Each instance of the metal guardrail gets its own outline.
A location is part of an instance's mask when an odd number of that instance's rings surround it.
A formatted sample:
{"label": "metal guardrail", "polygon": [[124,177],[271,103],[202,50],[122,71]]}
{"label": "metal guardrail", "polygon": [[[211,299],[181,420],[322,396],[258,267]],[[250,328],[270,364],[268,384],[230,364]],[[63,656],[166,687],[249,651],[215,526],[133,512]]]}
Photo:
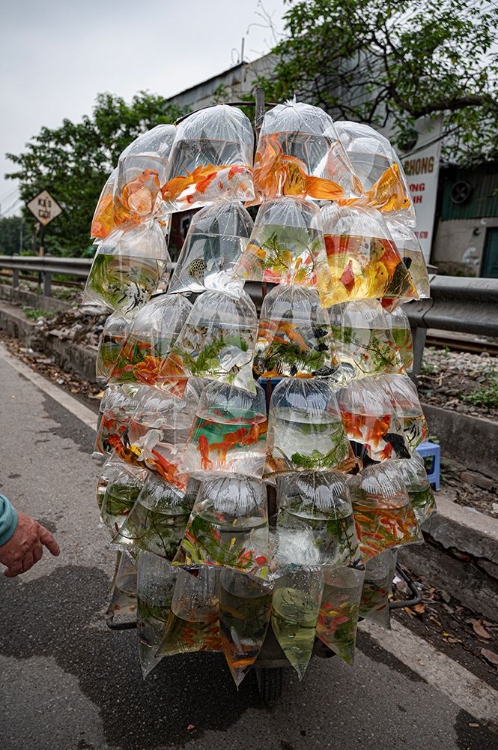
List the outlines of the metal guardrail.
{"label": "metal guardrail", "polygon": [[[431,298],[407,303],[404,307],[411,324],[414,342],[414,373],[419,374],[427,330],[429,328],[498,338],[498,279],[487,279],[468,277],[456,277],[432,275],[430,279]],[[40,272],[43,278],[43,292],[46,297],[51,295],[52,274],[62,274],[82,279],[87,278],[93,259],[28,256],[5,256],[0,256],[0,269],[11,269],[13,274],[13,288],[18,287],[20,271]],[[261,284],[247,282],[246,289],[259,308],[262,298]],[[274,285],[268,284],[268,291]]]}
{"label": "metal guardrail", "polygon": [[409,302],[403,306],[411,323],[414,346],[414,364],[413,373],[417,376],[420,372],[427,331],[428,328],[446,331],[498,338],[498,279],[490,279],[467,277],[432,276],[430,280],[431,298]]}
{"label": "metal guardrail", "polygon": [[0,257],[0,269],[7,269],[12,270],[12,284],[14,289],[18,287],[20,273],[24,271],[41,273],[43,281],[43,292],[44,296],[51,296],[52,274],[61,274],[86,279],[90,270],[92,263],[92,259],[76,258],[64,258],[48,256],[6,256],[4,255]]}

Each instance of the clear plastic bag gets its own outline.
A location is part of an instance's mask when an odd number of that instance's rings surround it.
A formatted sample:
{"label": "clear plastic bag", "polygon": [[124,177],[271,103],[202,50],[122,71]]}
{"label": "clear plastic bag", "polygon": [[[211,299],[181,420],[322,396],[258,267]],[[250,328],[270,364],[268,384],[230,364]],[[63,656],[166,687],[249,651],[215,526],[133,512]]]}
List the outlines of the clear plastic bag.
{"label": "clear plastic bag", "polygon": [[385,312],[386,318],[390,328],[392,336],[399,354],[403,366],[407,372],[413,370],[413,343],[411,329],[409,320],[405,312],[400,306],[390,312]]}
{"label": "clear plastic bag", "polygon": [[430,285],[427,267],[421,246],[413,230],[405,225],[402,221],[387,219],[387,225],[401,257],[411,276],[419,298],[430,298]]}
{"label": "clear plastic bag", "polygon": [[114,367],[119,357],[120,352],[129,330],[131,326],[131,320],[120,313],[112,313],[105,322],[103,330],[100,338],[96,363],[96,373],[97,383],[104,386],[109,380]]}
{"label": "clear plastic bag", "polygon": [[116,167],[109,176],[101,192],[93,217],[91,227],[91,238],[104,239],[116,228],[114,217],[114,208],[113,193],[118,171]]}
{"label": "clear plastic bag", "polygon": [[358,194],[358,189],[352,167],[344,148],[335,130],[332,118],[320,108],[296,101],[290,101],[276,106],[265,114],[259,138],[254,169],[254,182],[258,200],[267,200],[286,195],[290,196],[323,200],[336,200]]}
{"label": "clear plastic bag", "polygon": [[268,576],[269,552],[268,519],[266,489],[263,483],[246,477],[229,477],[205,481],[202,485],[191,515],[182,545],[182,555],[177,555],[176,563],[191,565],[211,565],[228,567],[263,578]]}
{"label": "clear plastic bag", "polygon": [[100,510],[101,522],[109,529],[110,533],[114,537],[132,510],[142,489],[146,476],[145,470],[122,463],[118,471],[108,479]]}
{"label": "clear plastic bag", "polygon": [[166,243],[160,228],[154,221],[126,231],[115,230],[103,241],[98,246],[86,284],[84,294],[84,300],[101,302],[115,310],[127,314],[134,314],[147,302],[158,283],[166,266],[170,261]]}
{"label": "clear plastic bag", "polygon": [[388,396],[398,421],[402,428],[407,442],[411,450],[415,449],[417,445],[428,439],[429,435],[428,425],[420,402],[415,384],[407,375],[385,375],[376,380]]}
{"label": "clear plastic bag", "polygon": [[138,606],[137,631],[140,661],[144,679],[159,662],[160,657],[157,653],[165,632],[167,623],[171,613],[171,603],[178,574],[178,570],[172,567],[164,558],[149,552],[143,551],[139,556],[137,566],[137,590]]}
{"label": "clear plastic bag", "polygon": [[191,303],[183,296],[166,294],[152,299],[143,306],[129,325],[129,329],[116,358],[110,376],[111,382],[144,384],[153,385],[160,383],[159,373],[192,308]]}
{"label": "clear plastic bag", "polygon": [[353,380],[344,388],[338,391],[338,400],[342,418],[347,435],[351,443],[354,453],[360,464],[365,466],[372,462],[384,461],[391,458],[408,458],[411,454],[401,425],[393,412],[393,408],[389,397],[378,382],[378,378],[363,378],[358,380]]}
{"label": "clear plastic bag", "polygon": [[420,526],[424,523],[430,515],[436,511],[436,504],[433,492],[429,481],[427,475],[423,458],[415,451],[410,459],[403,460],[399,462],[399,466],[415,516]]}
{"label": "clear plastic bag", "polygon": [[271,617],[272,585],[260,579],[230,569],[221,569],[220,574],[220,630],[222,647],[231,673],[236,685],[240,684],[256,660],[263,644]]}
{"label": "clear plastic bag", "polygon": [[322,294],[322,305],[327,306],[349,301],[377,298],[395,299],[402,298],[417,298],[417,293],[412,280],[403,262],[381,214],[376,210],[369,208],[338,207],[333,204],[321,209],[325,244],[330,275],[330,289]]}
{"label": "clear plastic bag", "polygon": [[319,639],[349,665],[353,665],[356,645],[357,625],[365,572],[363,567],[324,568],[324,586],[319,615],[317,622],[316,634]]}
{"label": "clear plastic bag", "polygon": [[254,368],[258,375],[266,378],[287,376],[294,377],[327,376],[333,372],[332,362],[330,322],[327,312],[321,308],[316,290],[293,286],[280,285],[271,290],[265,297],[262,304],[254,363]]}
{"label": "clear plastic bag", "polygon": [[397,349],[388,320],[378,300],[362,300],[332,306],[329,311],[329,315],[336,356],[341,365],[343,371],[348,372],[349,378],[360,378],[385,373],[398,373],[403,369],[400,355]]}
{"label": "clear plastic bag", "polygon": [[323,592],[324,581],[322,571],[318,568],[295,568],[289,570],[275,581],[272,602],[272,614],[271,619],[273,631],[285,655],[296,671],[300,680],[302,680],[311,657],[315,638],[315,633]]}
{"label": "clear plastic bag", "polygon": [[299,471],[313,471],[339,469],[346,471],[353,467],[353,455],[345,433],[335,393],[325,380],[299,379],[284,379],[275,388],[271,396],[267,444],[267,457],[265,475],[272,475],[277,473]]}
{"label": "clear plastic bag", "polygon": [[190,480],[184,492],[154,475],[148,475],[135,504],[113,540],[113,544],[132,549],[138,549],[152,552],[172,561],[183,538],[187,524],[198,490],[198,483],[194,480]]}
{"label": "clear plastic bag", "polygon": [[396,550],[388,550],[368,560],[365,565],[365,575],[360,605],[360,617],[375,623],[390,630],[390,621],[389,598],[391,594],[396,561]]}
{"label": "clear plastic bag", "polygon": [[181,489],[185,489],[187,480],[182,468],[182,454],[195,417],[198,397],[197,391],[187,385],[182,398],[152,387],[142,385],[137,395],[137,406],[131,419],[127,433],[127,442],[131,453],[140,464],[155,472],[165,481],[175,485]]}
{"label": "clear plastic bag", "polygon": [[107,388],[101,400],[95,446],[95,451],[104,455],[115,450],[118,455],[125,449],[125,434],[137,405],[136,397],[140,386],[134,385],[112,385]]}
{"label": "clear plastic bag", "polygon": [[363,474],[350,480],[350,487],[357,533],[363,559],[367,560],[388,549],[421,541],[420,531],[397,460],[392,460],[364,469]]}
{"label": "clear plastic bag", "polygon": [[254,135],[251,123],[241,110],[227,105],[217,105],[197,111],[182,120],[178,126],[170,157],[167,179],[161,190],[163,198],[173,212],[200,207],[222,200],[251,201],[254,197],[252,166]]}
{"label": "clear plastic bag", "polygon": [[407,182],[401,163],[394,149],[387,139],[368,125],[347,121],[339,121],[335,123],[336,131],[344,146],[355,173],[360,181],[365,193],[355,202],[377,209],[390,218],[398,218],[407,225],[415,226],[416,217]]}
{"label": "clear plastic bag", "polygon": [[249,244],[243,254],[235,272],[243,280],[300,285],[307,286],[326,291],[330,286],[330,277],[324,243],[321,216],[318,207],[309,201],[288,197],[265,202],[259,209]]}
{"label": "clear plastic bag", "polygon": [[132,557],[123,551],[118,551],[117,556],[113,580],[111,584],[111,598],[107,612],[107,615],[112,617],[126,615],[135,614],[137,610],[137,571],[136,564]]}
{"label": "clear plastic bag", "polygon": [[277,503],[278,507],[277,528],[277,549],[275,557],[278,564],[283,557],[289,557],[284,548],[293,536],[299,538],[299,554],[292,554],[292,564],[303,565],[343,566],[359,562],[360,556],[353,515],[353,510],[346,481],[343,475],[337,472],[301,473],[277,478]]}
{"label": "clear plastic bag", "polygon": [[236,297],[217,291],[207,291],[197,298],[184,326],[181,331],[174,346],[161,371],[161,376],[165,378],[186,378],[193,376],[221,381],[254,391],[254,382],[252,376],[252,362],[257,334],[257,315],[255,305],[245,292],[240,291],[240,296]]}
{"label": "clear plastic bag", "polygon": [[205,388],[200,398],[194,423],[188,439],[183,457],[182,470],[187,473],[204,478],[208,475],[224,473],[242,474],[262,479],[265,461],[267,422],[265,396],[261,386],[255,382],[255,394],[228,384],[211,382]]}
{"label": "clear plastic bag", "polygon": [[171,608],[157,655],[166,656],[204,651],[221,651],[219,624],[219,570],[206,568],[178,569],[171,604]]}
{"label": "clear plastic bag", "polygon": [[184,292],[203,292],[206,288],[235,293],[242,287],[242,281],[234,277],[234,271],[248,243],[254,223],[248,213],[239,202],[222,202],[204,208],[193,216],[178,262],[169,286],[169,293]]}

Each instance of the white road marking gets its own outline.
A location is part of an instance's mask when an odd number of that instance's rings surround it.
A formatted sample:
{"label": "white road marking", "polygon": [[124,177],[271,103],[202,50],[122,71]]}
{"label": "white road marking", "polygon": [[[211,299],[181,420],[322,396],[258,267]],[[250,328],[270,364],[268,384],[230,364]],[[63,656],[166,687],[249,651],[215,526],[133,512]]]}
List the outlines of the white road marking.
{"label": "white road marking", "polygon": [[29,367],[12,355],[4,346],[0,344],[0,357],[17,371],[30,381],[38,388],[56,401],[68,411],[85,424],[92,429],[96,431],[97,421],[97,415],[84,405],[45,378],[34,371]]}
{"label": "white road marking", "polygon": [[367,633],[377,644],[419,675],[458,706],[481,721],[493,723],[498,726],[498,692],[470,672],[458,663],[435,648],[422,638],[414,634],[410,630],[393,620],[391,632],[366,621],[359,623],[359,629]]}

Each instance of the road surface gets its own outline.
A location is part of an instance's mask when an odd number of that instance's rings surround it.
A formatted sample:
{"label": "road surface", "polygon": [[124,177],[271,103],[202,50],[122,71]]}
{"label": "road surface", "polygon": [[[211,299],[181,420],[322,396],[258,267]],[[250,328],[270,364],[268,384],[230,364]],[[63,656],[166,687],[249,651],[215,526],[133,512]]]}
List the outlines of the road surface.
{"label": "road surface", "polygon": [[270,711],[260,700],[254,676],[249,674],[237,692],[221,655],[194,655],[164,659],[144,682],[139,668],[133,631],[117,632],[106,629],[104,616],[114,558],[107,531],[100,527],[94,493],[100,465],[91,457],[96,415],[17,361],[0,346],[1,420],[0,489],[23,511],[34,516],[55,533],[63,551],[57,560],[46,554],[40,564],[13,581],[0,576],[0,749],[5,750],[152,750],[176,748],[191,750],[310,750],[330,748],[373,750],[395,749],[412,750],[497,750],[498,738],[489,725],[498,725],[498,693],[457,663],[397,624],[392,635],[368,625],[361,631],[357,661],[353,669],[336,659],[314,659],[302,684],[290,674],[281,701]]}

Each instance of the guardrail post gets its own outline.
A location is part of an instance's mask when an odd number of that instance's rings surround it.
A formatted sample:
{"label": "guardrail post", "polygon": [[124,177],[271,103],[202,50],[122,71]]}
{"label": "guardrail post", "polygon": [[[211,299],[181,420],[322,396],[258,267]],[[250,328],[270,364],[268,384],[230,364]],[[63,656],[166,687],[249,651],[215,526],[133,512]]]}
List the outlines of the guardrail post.
{"label": "guardrail post", "polygon": [[12,285],[13,289],[17,289],[19,285],[19,269],[15,268],[12,272]]}
{"label": "guardrail post", "polygon": [[43,271],[43,295],[49,297],[51,296],[51,280],[52,276],[51,272]]}

